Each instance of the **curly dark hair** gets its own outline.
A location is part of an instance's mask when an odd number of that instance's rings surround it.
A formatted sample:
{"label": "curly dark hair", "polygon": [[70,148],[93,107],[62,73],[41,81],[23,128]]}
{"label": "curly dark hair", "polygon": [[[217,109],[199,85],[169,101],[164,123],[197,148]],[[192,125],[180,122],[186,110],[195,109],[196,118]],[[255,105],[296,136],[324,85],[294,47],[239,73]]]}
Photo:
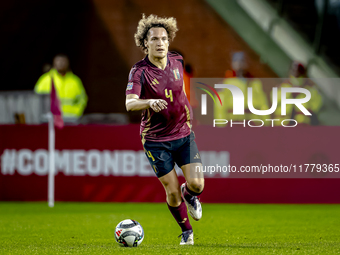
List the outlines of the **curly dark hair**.
{"label": "curly dark hair", "polygon": [[167,32],[169,41],[173,40],[178,30],[177,26],[177,22],[175,18],[172,17],[168,18],[161,18],[156,15],[151,14],[150,16],[146,17],[145,14],[142,14],[142,19],[140,20],[138,24],[136,33],[134,35],[136,45],[141,48],[144,53],[146,54],[148,53],[147,48],[144,43],[144,40],[147,38],[148,32],[152,27],[163,27]]}

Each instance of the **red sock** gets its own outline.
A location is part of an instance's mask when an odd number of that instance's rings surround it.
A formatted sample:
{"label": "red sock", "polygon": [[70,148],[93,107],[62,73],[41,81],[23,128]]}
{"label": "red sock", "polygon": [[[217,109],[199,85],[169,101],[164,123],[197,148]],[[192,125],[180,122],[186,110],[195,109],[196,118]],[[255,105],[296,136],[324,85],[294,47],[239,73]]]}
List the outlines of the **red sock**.
{"label": "red sock", "polygon": [[188,215],[187,212],[187,208],[183,200],[180,205],[177,207],[173,207],[168,204],[168,207],[170,211],[180,227],[181,227],[182,231],[183,232],[188,230],[192,230],[192,227],[189,221]]}

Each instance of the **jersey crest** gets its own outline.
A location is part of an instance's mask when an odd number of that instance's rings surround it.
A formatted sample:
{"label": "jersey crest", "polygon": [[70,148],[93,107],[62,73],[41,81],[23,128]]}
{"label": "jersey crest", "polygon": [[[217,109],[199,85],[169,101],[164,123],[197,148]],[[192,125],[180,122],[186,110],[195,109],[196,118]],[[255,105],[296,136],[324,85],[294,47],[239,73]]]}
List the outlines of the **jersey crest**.
{"label": "jersey crest", "polygon": [[178,68],[174,69],[173,71],[175,79],[176,80],[180,80],[180,74]]}

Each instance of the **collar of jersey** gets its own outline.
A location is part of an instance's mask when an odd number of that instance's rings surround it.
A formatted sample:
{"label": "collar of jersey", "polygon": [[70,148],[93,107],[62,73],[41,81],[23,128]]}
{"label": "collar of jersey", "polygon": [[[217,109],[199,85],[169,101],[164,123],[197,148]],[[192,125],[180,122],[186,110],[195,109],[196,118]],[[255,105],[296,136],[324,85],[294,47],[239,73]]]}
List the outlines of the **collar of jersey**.
{"label": "collar of jersey", "polygon": [[165,71],[166,67],[167,68],[170,62],[169,55],[169,51],[167,54],[167,64],[165,68],[164,69],[164,70],[163,70],[160,68],[156,66],[149,60],[148,55],[146,55],[145,60],[153,67],[158,69],[162,71]]}

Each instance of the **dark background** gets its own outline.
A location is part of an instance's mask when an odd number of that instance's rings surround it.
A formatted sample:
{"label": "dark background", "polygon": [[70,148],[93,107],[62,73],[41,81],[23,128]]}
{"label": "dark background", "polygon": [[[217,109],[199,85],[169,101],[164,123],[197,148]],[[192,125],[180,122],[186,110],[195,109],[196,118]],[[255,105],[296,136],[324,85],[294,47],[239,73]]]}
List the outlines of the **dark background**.
{"label": "dark background", "polygon": [[175,39],[169,48],[182,51],[186,62],[192,64],[194,71],[194,77],[223,77],[226,69],[230,68],[231,54],[236,51],[245,51],[249,66],[249,71],[256,77],[278,77],[266,64],[261,63],[260,58],[238,35],[225,21],[221,19],[209,5],[202,0],[192,0],[182,1],[178,0],[157,2],[157,1],[128,0],[124,1],[96,0],[50,1],[34,0],[30,1],[15,0],[11,1],[1,1],[0,6],[1,56],[0,71],[1,76],[0,90],[32,90],[36,82],[42,73],[44,63],[52,63],[53,56],[60,52],[69,55],[73,72],[80,77],[89,97],[88,104],[85,113],[98,113],[125,112],[125,90],[129,71],[133,64],[144,57],[143,53],[135,45],[133,36],[142,13],[163,16],[172,16],[177,19],[179,30]]}

